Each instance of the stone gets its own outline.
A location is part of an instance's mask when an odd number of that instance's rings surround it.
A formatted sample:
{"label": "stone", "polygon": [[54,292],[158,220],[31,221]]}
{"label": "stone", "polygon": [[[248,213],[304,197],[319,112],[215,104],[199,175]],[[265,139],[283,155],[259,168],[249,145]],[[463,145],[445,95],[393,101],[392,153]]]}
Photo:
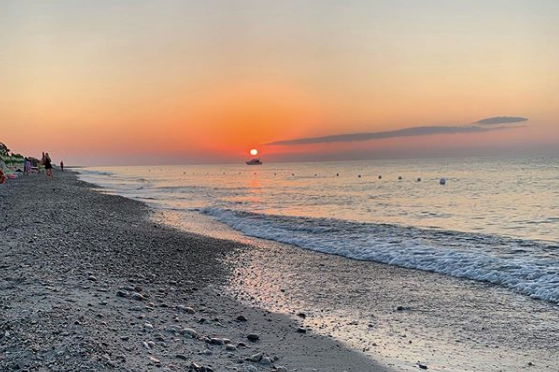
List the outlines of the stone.
{"label": "stone", "polygon": [[190,307],[183,305],[177,305],[177,310],[190,314],[195,314],[196,311],[191,307]]}
{"label": "stone", "polygon": [[257,353],[247,358],[248,361],[255,362],[260,362],[262,360],[263,356],[263,354],[261,353]]}
{"label": "stone", "polygon": [[181,333],[183,336],[187,336],[191,338],[197,338],[198,336],[198,332],[195,330],[191,328],[186,328],[182,330]]}
{"label": "stone", "polygon": [[236,351],[237,349],[235,345],[230,344],[226,344],[225,350],[226,349],[228,351]]}
{"label": "stone", "polygon": [[287,372],[287,368],[283,366],[277,366],[276,368],[276,372]]}
{"label": "stone", "polygon": [[167,332],[172,333],[178,333],[182,331],[182,327],[181,327],[177,325],[171,325],[165,328],[166,333]]}
{"label": "stone", "polygon": [[247,318],[243,315],[239,315],[236,319],[237,321],[242,322],[246,322],[247,320]]}
{"label": "stone", "polygon": [[223,345],[224,343],[223,339],[219,338],[210,338],[210,344],[219,345]]}
{"label": "stone", "polygon": [[297,333],[306,334],[307,332],[308,331],[304,328],[300,327],[297,328]]}
{"label": "stone", "polygon": [[116,295],[119,297],[127,298],[130,297],[130,293],[126,291],[122,290],[118,290]]}
{"label": "stone", "polygon": [[178,354],[174,357],[178,358],[176,359],[185,360],[186,362],[187,358],[185,355],[182,354]]}
{"label": "stone", "polygon": [[146,300],[146,297],[143,295],[137,292],[133,292],[130,296],[131,298],[135,300],[140,301]]}
{"label": "stone", "polygon": [[259,340],[260,339],[259,335],[254,333],[251,333],[247,335],[247,339],[252,342],[255,342]]}
{"label": "stone", "polygon": [[269,357],[263,357],[261,360],[261,364],[265,365],[269,365],[273,364],[273,359]]}

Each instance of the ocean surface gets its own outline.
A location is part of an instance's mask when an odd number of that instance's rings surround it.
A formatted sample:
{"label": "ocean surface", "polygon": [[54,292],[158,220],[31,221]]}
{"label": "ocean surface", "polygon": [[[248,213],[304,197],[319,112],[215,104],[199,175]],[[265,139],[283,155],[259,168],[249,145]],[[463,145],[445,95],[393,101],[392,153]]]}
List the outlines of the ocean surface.
{"label": "ocean surface", "polygon": [[[232,165],[188,166],[94,167],[80,169],[82,179],[105,188],[109,192],[143,201],[156,208],[181,213],[202,213],[246,235],[290,244],[306,249],[362,260],[367,260],[497,284],[531,297],[559,303],[559,158],[546,157],[508,159],[486,158],[265,164],[260,166]],[[444,186],[439,182],[443,177],[447,181]]]}

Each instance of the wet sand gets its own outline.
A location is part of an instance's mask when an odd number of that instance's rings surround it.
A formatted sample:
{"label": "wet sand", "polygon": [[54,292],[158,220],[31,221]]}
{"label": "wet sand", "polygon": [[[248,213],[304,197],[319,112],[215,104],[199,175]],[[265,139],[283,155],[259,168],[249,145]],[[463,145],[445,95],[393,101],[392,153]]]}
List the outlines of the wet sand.
{"label": "wet sand", "polygon": [[434,371],[557,371],[559,367],[559,306],[545,301],[535,300],[494,285],[421,271],[318,253],[278,243],[245,237],[221,224],[217,224],[207,217],[193,213],[185,218],[166,213],[159,218],[188,230],[203,231],[213,236],[237,240],[251,245],[251,250],[238,251],[227,259],[235,262],[234,274],[228,285],[228,292],[244,303],[293,316],[314,332],[337,339],[399,371],[418,371],[418,361]]}
{"label": "wet sand", "polygon": [[280,313],[274,313],[237,300],[227,294],[223,286],[233,281],[240,252],[251,253],[253,248],[238,242],[191,234],[153,222],[148,208],[142,203],[96,191],[90,185],[77,180],[75,173],[57,173],[55,181],[46,181],[42,176],[31,176],[9,182],[0,192],[0,370],[61,371],[384,371],[389,371],[364,354],[351,350],[339,342],[312,330],[300,332],[301,321]]}

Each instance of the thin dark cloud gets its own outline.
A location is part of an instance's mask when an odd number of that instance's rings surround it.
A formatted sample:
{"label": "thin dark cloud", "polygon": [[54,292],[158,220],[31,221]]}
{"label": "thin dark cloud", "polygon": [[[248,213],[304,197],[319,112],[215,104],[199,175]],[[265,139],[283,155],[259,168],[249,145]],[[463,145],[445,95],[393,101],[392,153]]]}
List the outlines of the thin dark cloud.
{"label": "thin dark cloud", "polygon": [[528,118],[520,117],[498,116],[499,117],[494,117],[486,118],[475,122],[472,124],[487,125],[491,125],[510,124],[514,124],[522,122],[528,121]]}
{"label": "thin dark cloud", "polygon": [[529,119],[522,117],[517,117],[501,116],[499,117],[493,117],[482,119],[466,126],[422,126],[406,128],[392,131],[376,132],[355,133],[317,137],[301,138],[276,141],[264,144],[269,146],[282,145],[304,145],[326,143],[351,142],[358,142],[383,139],[403,137],[425,136],[447,134],[457,134],[480,133],[503,129],[509,126],[498,126],[506,124],[514,124],[527,121]]}
{"label": "thin dark cloud", "polygon": [[477,126],[423,126],[419,127],[414,127],[391,131],[362,133],[347,134],[308,138],[304,138],[285,140],[268,143],[265,145],[301,145],[325,143],[346,142],[355,142],[402,137],[425,136],[443,134],[476,133],[492,131],[499,128],[485,128]]}

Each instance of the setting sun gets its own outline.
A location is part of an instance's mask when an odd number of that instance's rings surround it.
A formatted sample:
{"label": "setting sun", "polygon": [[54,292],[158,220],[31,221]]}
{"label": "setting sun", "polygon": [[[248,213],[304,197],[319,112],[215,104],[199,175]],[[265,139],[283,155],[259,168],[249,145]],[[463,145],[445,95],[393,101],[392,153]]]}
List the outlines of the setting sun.
{"label": "setting sun", "polygon": [[250,152],[251,155],[254,156],[258,155],[258,151],[255,149],[251,149]]}

